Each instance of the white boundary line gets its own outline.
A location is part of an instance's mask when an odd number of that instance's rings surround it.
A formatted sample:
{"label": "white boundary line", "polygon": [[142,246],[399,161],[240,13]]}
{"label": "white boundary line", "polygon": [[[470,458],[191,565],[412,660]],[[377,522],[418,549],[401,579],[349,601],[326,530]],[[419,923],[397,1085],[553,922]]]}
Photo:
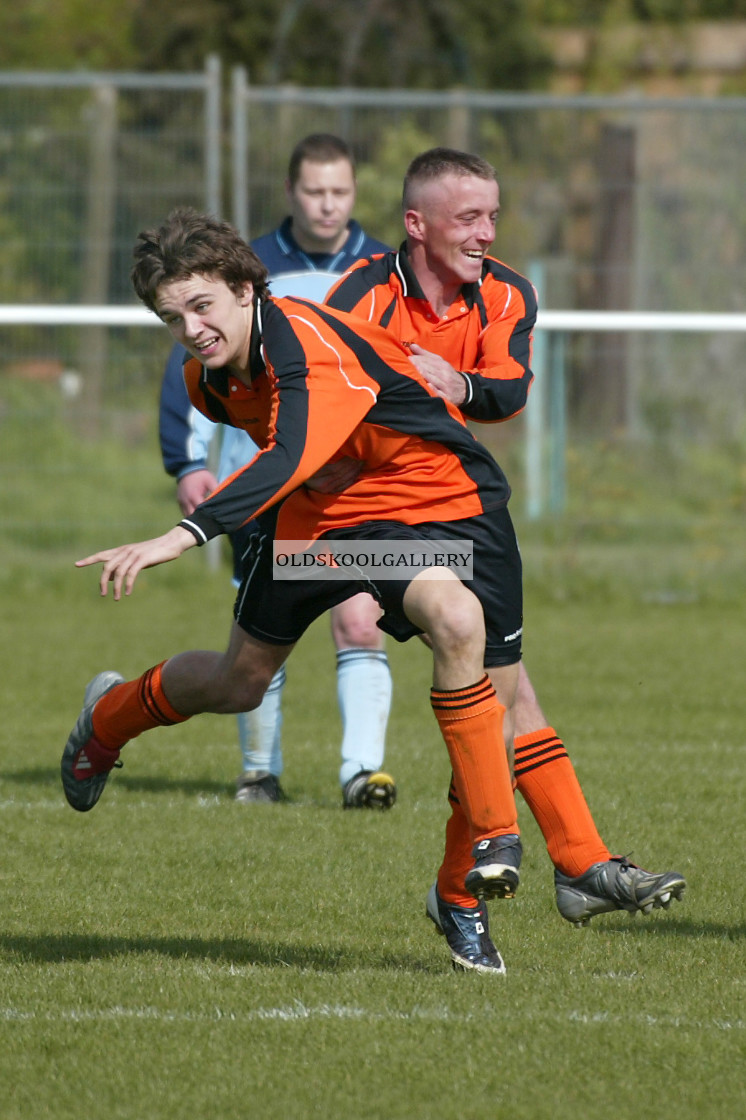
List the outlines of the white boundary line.
{"label": "white boundary line", "polygon": [[[113,1006],[108,1008],[82,1010],[78,1008],[44,1012],[29,1011],[13,1007],[0,1007],[0,1022],[105,1022],[129,1020],[145,1020],[163,1023],[245,1023],[271,1021],[291,1022],[314,1020],[350,1020],[376,1022],[481,1022],[481,1013],[455,1013],[446,1008],[430,1009],[415,1006],[411,1011],[373,1012],[362,1007],[324,1004],[312,1007],[296,1001],[290,1005],[235,1011],[214,1007],[210,1011],[196,1012],[161,1009],[152,1006],[134,1007]],[[707,1031],[746,1030],[746,1020],[693,1020],[680,1016],[660,1016],[643,1013],[619,1015],[603,1011],[596,1012],[570,1011],[566,1015],[550,1016],[558,1024],[575,1023],[594,1026],[603,1023]],[[534,1019],[534,1015],[522,1016],[519,1009],[511,1008],[505,1017]]]}

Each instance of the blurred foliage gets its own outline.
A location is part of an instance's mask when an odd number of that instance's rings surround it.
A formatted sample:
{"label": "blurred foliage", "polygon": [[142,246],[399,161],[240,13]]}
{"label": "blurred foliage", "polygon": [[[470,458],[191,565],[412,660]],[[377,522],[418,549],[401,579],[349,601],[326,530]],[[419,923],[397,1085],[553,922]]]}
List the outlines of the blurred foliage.
{"label": "blurred foliage", "polygon": [[[533,90],[545,87],[553,74],[544,30],[572,26],[602,30],[580,79],[586,91],[618,92],[630,78],[631,51],[669,26],[697,19],[746,18],[745,0],[403,0],[252,0],[29,0],[0,6],[0,68],[203,72],[207,54],[219,54],[226,86],[231,65],[246,65],[251,83],[296,83],[298,96],[253,110],[249,127],[249,235],[261,234],[281,220],[285,209],[282,187],[288,153],[300,135],[323,129],[346,136],[360,167],[357,217],[370,233],[396,247],[402,238],[400,199],[402,173],[414,154],[437,143],[478,151],[498,168],[502,210],[494,252],[529,275],[537,263],[551,282],[541,296],[544,307],[592,307],[603,270],[634,268],[635,305],[648,309],[737,310],[743,306],[746,215],[740,202],[744,145],[742,114],[594,113],[553,107],[551,111],[448,106],[365,108],[312,102],[303,87],[358,86],[442,90]],[[131,246],[137,230],[161,218],[175,203],[205,205],[205,156],[201,93],[119,89],[116,96],[115,168],[108,181],[114,197],[112,228],[97,238],[89,220],[97,185],[95,92],[20,86],[10,92],[0,120],[0,302],[90,302],[86,282],[95,247],[109,235],[105,297],[116,303],[133,301],[128,278]],[[733,335],[694,341],[667,336],[636,345],[629,362],[637,379],[628,394],[640,426],[653,432],[691,430],[705,421],[730,439],[744,411],[740,353]],[[598,156],[606,129],[635,129],[635,243],[628,256],[604,257],[602,213],[608,182]],[[87,335],[13,327],[1,333],[18,351],[8,359],[53,357],[68,368],[85,368]],[[109,334],[107,380],[142,386],[153,376],[149,351],[130,349],[123,335]],[[594,369],[599,359],[583,340],[573,343],[569,408],[577,404],[573,370]],[[728,389],[716,398],[704,387],[703,369]],[[744,75],[733,72],[728,92],[745,92]],[[638,26],[631,41],[613,33],[634,20]],[[225,170],[230,152],[227,137],[229,101],[225,96]],[[225,174],[224,212],[232,215]]]}
{"label": "blurred foliage", "polygon": [[245,64],[255,83],[272,84],[287,82],[317,86],[348,86],[437,89],[455,84],[473,88],[533,88],[543,83],[551,62],[532,24],[531,7],[518,0],[468,0],[378,0],[342,5],[336,0],[260,0],[250,5],[237,0],[148,0],[141,0],[134,11],[133,30],[143,69],[192,69],[200,67],[207,51],[218,51],[226,65]]}
{"label": "blurred foliage", "polygon": [[391,246],[397,248],[403,239],[402,210],[402,169],[407,167],[416,154],[425,150],[435,143],[434,138],[410,122],[387,127],[381,130],[375,162],[360,166],[358,173],[358,194],[355,214],[364,228],[376,231],[378,237]]}
{"label": "blurred foliage", "polygon": [[361,0],[343,5],[337,0],[161,0],[28,0],[22,4],[4,4],[0,9],[0,69],[69,69],[200,70],[208,53],[219,53],[225,65],[247,65],[254,82],[269,84],[288,82],[312,85],[439,89],[456,85],[476,89],[535,89],[544,87],[553,65],[540,31],[542,27],[580,26],[605,27],[631,22],[680,24],[694,20],[746,18],[746,0],[499,0]]}
{"label": "blurred foliage", "polygon": [[676,23],[694,20],[732,20],[746,17],[746,0],[532,0],[530,5],[533,17],[538,21],[550,25],[601,25],[610,19],[621,18],[631,21]]}
{"label": "blurred foliage", "polygon": [[92,69],[139,69],[139,61],[134,48],[133,36],[134,18],[139,0],[25,0],[21,3],[8,2],[0,5],[0,69],[30,69],[67,70],[81,68]]}
{"label": "blurred foliage", "polygon": [[[579,26],[605,28],[634,23],[680,25],[696,20],[746,18],[746,0],[499,0],[363,0],[354,4],[341,4],[336,0],[258,0],[250,5],[239,0],[134,0],[133,36],[143,69],[196,69],[208,51],[218,51],[226,65],[245,64],[254,83],[271,85],[288,82],[313,86],[428,89],[453,88],[521,90],[545,88],[553,69],[550,51],[540,32],[545,27]],[[607,71],[610,60],[604,57],[603,69]]]}

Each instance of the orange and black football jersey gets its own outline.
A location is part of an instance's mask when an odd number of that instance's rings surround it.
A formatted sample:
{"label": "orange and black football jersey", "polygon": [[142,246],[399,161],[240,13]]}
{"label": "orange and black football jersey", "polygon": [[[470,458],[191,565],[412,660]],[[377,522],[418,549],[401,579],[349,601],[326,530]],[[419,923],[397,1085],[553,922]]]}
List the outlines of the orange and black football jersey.
{"label": "orange and black football jersey", "polygon": [[[182,523],[202,542],[222,532],[230,532],[281,501],[277,537],[308,541],[332,530],[371,520],[391,520],[412,524],[468,518],[506,504],[510,492],[505,476],[489,452],[470,433],[458,409],[433,393],[408,358],[406,350],[386,330],[324,306],[296,298],[268,299],[256,302],[250,351],[250,387],[224,369],[210,371],[193,358],[185,364],[185,380],[192,403],[211,419],[245,429],[261,448],[251,461],[228,479]],[[323,494],[302,485],[326,462],[348,456],[365,464],[356,481],[341,493]]]}
{"label": "orange and black football jersey", "polygon": [[465,284],[443,318],[438,318],[424,294],[409,261],[405,244],[399,250],[361,261],[346,272],[326,296],[326,304],[382,326],[405,345],[412,342],[439,355],[465,376],[468,396],[459,408],[468,418],[485,423],[507,420],[524,408],[533,376],[530,367],[533,328],[537,312],[536,296],[531,282],[495,258],[485,257],[480,282]]}

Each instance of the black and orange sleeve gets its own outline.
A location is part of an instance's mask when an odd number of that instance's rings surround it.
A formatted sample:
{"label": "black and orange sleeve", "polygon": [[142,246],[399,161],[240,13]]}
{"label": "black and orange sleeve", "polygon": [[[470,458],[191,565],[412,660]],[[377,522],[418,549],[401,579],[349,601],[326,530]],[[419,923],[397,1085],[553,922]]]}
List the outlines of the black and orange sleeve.
{"label": "black and orange sleeve", "polygon": [[537,304],[534,289],[528,280],[495,261],[491,261],[491,270],[484,279],[481,290],[486,322],[478,338],[478,349],[473,366],[461,370],[467,382],[467,397],[460,407],[464,415],[479,422],[500,422],[517,415],[526,405],[533,376],[530,366],[532,350],[532,334],[537,314]]}
{"label": "black and orange sleeve", "polygon": [[[228,477],[182,524],[202,543],[221,533],[231,532],[286,498],[331,459],[375,404],[379,385],[365,373],[358,358],[326,324],[313,304],[299,300],[268,301],[262,308],[262,341],[272,389],[267,446],[239,471]],[[220,411],[214,401],[208,415]]]}

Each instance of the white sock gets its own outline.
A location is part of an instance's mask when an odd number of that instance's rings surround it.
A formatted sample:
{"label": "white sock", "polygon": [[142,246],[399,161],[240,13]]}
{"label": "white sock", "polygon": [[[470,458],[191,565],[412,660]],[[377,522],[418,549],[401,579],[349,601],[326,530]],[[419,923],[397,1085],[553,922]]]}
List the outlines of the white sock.
{"label": "white sock", "polygon": [[259,707],[252,711],[236,714],[243,771],[256,770],[267,771],[277,777],[281,775],[283,768],[281,741],[282,713],[281,700],[286,678],[286,671],[283,665],[273,677]]}
{"label": "white sock", "polygon": [[377,771],[383,765],[386,728],[391,704],[392,684],[386,652],[360,648],[351,648],[337,652],[337,692],[343,727],[342,758],[340,781],[342,786],[361,770]]}

